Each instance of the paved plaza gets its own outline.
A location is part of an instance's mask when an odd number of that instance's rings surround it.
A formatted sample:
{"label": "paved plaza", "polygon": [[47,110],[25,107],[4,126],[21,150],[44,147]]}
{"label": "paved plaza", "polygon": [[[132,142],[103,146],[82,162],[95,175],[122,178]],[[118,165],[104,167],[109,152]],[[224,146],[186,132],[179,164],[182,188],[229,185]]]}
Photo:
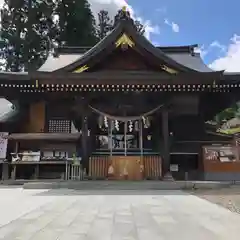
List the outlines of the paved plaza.
{"label": "paved plaza", "polygon": [[189,195],[180,191],[170,191],[172,192],[157,191],[147,194],[143,194],[131,192],[119,195],[102,192],[101,194],[92,192],[82,192],[78,190],[24,190],[20,188],[5,187],[0,189],[0,240],[11,240],[111,240],[172,240],[178,239],[211,240],[235,240],[239,239],[240,217],[237,213],[233,213],[222,207],[195,196]]}

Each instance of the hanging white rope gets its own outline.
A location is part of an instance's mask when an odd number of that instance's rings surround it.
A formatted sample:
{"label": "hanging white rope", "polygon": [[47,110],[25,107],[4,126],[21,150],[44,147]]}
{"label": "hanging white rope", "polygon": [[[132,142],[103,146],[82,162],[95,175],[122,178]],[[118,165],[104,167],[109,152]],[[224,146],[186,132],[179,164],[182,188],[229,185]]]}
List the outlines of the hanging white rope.
{"label": "hanging white rope", "polygon": [[118,132],[120,128],[119,129],[119,124],[118,120],[116,120],[114,121],[115,125],[115,128]]}
{"label": "hanging white rope", "polygon": [[164,104],[163,104],[161,105],[160,105],[150,111],[143,114],[139,116],[129,116],[125,117],[119,116],[113,116],[104,112],[101,111],[89,105],[90,109],[94,112],[102,116],[106,117],[111,120],[116,120],[125,122],[126,121],[131,121],[142,120],[142,118],[144,118],[156,112],[164,106]]}

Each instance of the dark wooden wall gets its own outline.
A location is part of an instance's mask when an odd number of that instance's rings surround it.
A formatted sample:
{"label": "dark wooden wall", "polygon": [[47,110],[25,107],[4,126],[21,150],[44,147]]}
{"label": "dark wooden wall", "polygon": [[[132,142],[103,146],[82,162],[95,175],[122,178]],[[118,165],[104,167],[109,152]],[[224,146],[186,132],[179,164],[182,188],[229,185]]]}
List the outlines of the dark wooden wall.
{"label": "dark wooden wall", "polygon": [[29,113],[28,120],[23,126],[23,130],[24,132],[28,132],[35,133],[44,132],[45,124],[45,109],[46,105],[44,101],[40,101],[35,103],[35,102],[30,104],[29,109]]}
{"label": "dark wooden wall", "polygon": [[118,48],[106,58],[95,66],[88,71],[90,71],[109,70],[137,70],[144,71],[151,70],[155,70],[159,71],[161,70],[160,65],[158,69],[156,66],[151,66],[146,59],[139,54],[135,51],[131,49],[126,49],[128,50],[124,51]]}

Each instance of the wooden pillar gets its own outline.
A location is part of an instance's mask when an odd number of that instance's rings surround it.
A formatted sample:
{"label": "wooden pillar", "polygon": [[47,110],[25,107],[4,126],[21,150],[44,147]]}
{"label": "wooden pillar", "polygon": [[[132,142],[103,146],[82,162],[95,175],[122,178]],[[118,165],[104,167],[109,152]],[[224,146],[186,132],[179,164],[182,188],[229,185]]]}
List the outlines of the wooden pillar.
{"label": "wooden pillar", "polygon": [[2,165],[2,178],[3,182],[4,180],[8,180],[9,178],[9,163],[8,162],[4,162]]}
{"label": "wooden pillar", "polygon": [[16,167],[17,167],[15,163],[13,166],[12,164],[11,178],[11,180],[16,180]]}
{"label": "wooden pillar", "polygon": [[81,139],[82,156],[83,167],[86,168],[86,169],[87,175],[89,170],[89,166],[88,149],[88,145],[87,147],[88,141],[88,120],[86,116],[84,114],[82,117],[82,125],[81,132],[82,130]]}
{"label": "wooden pillar", "polygon": [[169,129],[169,116],[168,109],[166,108],[164,108],[162,114],[162,123],[163,141],[163,160],[162,164],[163,164],[162,168],[164,177],[164,179],[168,179],[171,175],[170,168],[170,154]]}
{"label": "wooden pillar", "polygon": [[39,177],[39,166],[40,168],[39,164],[36,164],[34,167],[34,180],[37,180]]}

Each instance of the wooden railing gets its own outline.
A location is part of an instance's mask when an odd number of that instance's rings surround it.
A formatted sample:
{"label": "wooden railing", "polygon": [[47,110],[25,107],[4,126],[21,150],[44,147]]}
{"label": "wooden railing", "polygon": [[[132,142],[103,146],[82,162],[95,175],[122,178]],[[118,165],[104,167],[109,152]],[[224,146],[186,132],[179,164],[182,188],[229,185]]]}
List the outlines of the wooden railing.
{"label": "wooden railing", "polygon": [[144,174],[145,179],[160,179],[162,175],[161,164],[161,157],[159,156],[143,156]]}
{"label": "wooden railing", "polygon": [[91,156],[89,160],[89,177],[93,179],[106,179],[108,174],[109,160],[109,156]]}

